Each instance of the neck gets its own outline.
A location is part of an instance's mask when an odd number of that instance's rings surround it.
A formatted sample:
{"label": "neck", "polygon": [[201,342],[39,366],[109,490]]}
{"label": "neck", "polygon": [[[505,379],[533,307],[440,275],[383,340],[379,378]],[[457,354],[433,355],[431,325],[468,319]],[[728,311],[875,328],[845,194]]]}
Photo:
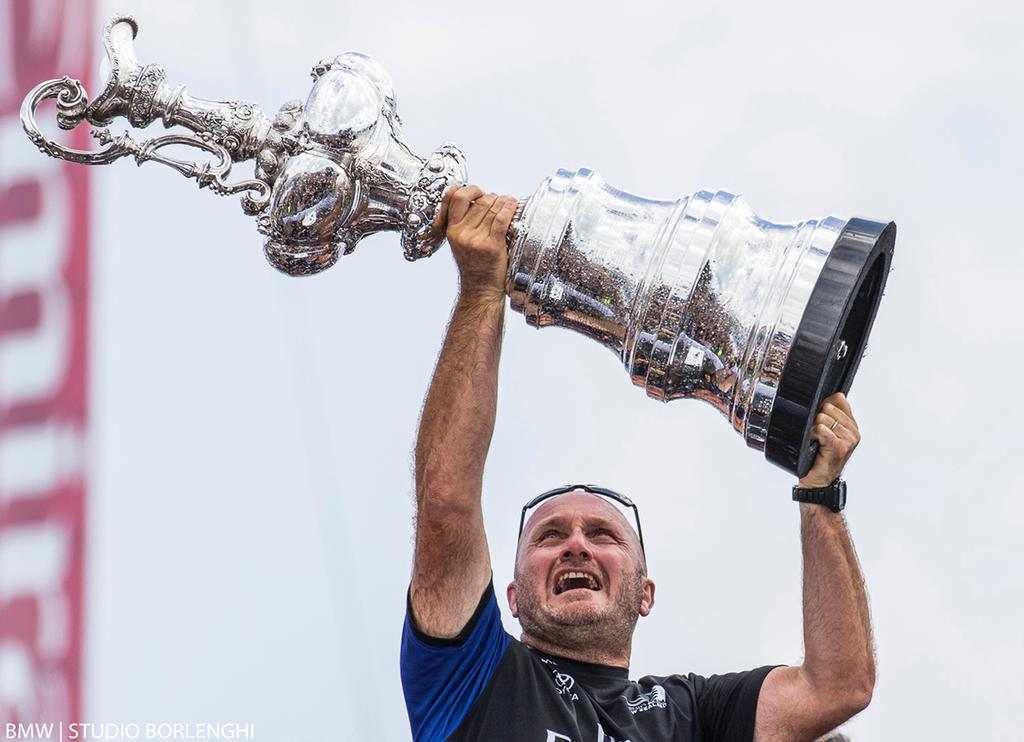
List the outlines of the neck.
{"label": "neck", "polygon": [[631,642],[627,642],[624,647],[595,646],[601,643],[597,642],[587,646],[567,646],[524,631],[521,635],[520,640],[531,648],[544,653],[580,662],[597,664],[628,669],[631,655]]}

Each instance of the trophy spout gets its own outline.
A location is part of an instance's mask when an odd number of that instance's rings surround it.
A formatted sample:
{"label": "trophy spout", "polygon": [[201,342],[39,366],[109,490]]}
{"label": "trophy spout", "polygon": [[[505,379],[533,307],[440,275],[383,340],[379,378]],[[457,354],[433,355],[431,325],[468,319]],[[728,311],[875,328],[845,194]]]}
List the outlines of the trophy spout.
{"label": "trophy spout", "polygon": [[86,116],[89,122],[96,126],[107,126],[117,117],[129,117],[129,103],[134,86],[138,79],[143,68],[138,61],[134,45],[134,40],[138,33],[138,25],[133,17],[124,15],[112,17],[105,26],[103,33],[105,56],[102,61],[100,73],[105,82],[103,90],[87,109]]}
{"label": "trophy spout", "polygon": [[[269,203],[272,180],[265,177],[231,183],[226,180],[233,162],[244,160],[273,147],[281,148],[281,135],[274,142],[272,126],[257,105],[248,103],[204,101],[187,95],[183,86],[169,88],[163,68],[157,65],[139,65],[133,43],[139,27],[131,16],[115,16],[106,24],[103,35],[106,54],[103,72],[106,79],[103,93],[90,103],[81,82],[66,77],[39,83],[23,100],[20,120],[26,133],[43,154],[81,164],[100,165],[131,155],[138,164],[149,161],[162,163],[220,195],[243,194],[242,209],[251,215],[259,215]],[[71,130],[84,119],[97,128],[90,133],[106,147],[93,152],[68,148],[44,135],[35,120],[36,109],[48,98],[56,99],[58,126]],[[114,137],[105,127],[118,117],[126,118],[133,127],[143,128],[160,116],[166,127],[181,125],[192,130],[195,135],[171,134],[141,142],[135,141],[127,132]],[[212,155],[215,160],[202,163],[184,161],[160,152],[171,145],[185,145]]]}
{"label": "trophy spout", "polygon": [[189,95],[183,86],[170,87],[164,68],[155,64],[139,64],[134,45],[139,26],[132,17],[123,15],[111,18],[105,26],[103,37],[106,54],[100,73],[105,79],[104,89],[85,111],[85,118],[95,126],[106,126],[118,118],[125,118],[134,128],[145,128],[159,117],[165,127],[184,126],[205,140],[225,147],[234,163],[251,159],[264,147],[271,131],[271,123],[258,105],[249,102],[229,101],[210,101]]}

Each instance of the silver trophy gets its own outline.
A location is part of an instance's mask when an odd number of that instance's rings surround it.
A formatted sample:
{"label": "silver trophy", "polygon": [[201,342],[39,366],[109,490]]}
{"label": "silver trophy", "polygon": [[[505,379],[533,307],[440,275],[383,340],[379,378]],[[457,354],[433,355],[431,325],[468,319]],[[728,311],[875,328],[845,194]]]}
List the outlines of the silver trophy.
{"label": "silver trophy", "polygon": [[[615,189],[590,170],[558,170],[521,203],[508,234],[510,260],[506,286],[512,305],[533,327],[564,326],[595,339],[618,355],[633,382],[655,399],[700,398],[720,410],[750,447],[763,451],[770,461],[801,476],[810,468],[816,449],[809,437],[815,411],[825,396],[849,389],[862,356],[890,268],[896,224],[830,217],[780,225],[758,217],[741,197],[722,191],[701,191],[673,200],[650,200]],[[47,155],[85,164],[106,164],[125,156],[164,163],[221,195],[240,194],[243,211],[255,217],[269,263],[292,276],[324,271],[369,233],[399,231],[405,256],[410,261],[433,254],[445,238],[437,211],[446,189],[466,181],[465,159],[459,148],[447,143],[423,159],[403,139],[392,83],[382,66],[363,54],[349,52],[313,67],[314,84],[306,100],[286,102],[271,120],[252,102],[207,102],[168,84],[162,66],[138,64],[133,43],[139,27],[130,16],[114,16],[105,27],[106,86],[90,103],[80,82],[66,78],[41,83],[26,96],[20,116],[27,135]],[[86,119],[104,148],[92,153],[69,149],[44,136],[34,118],[38,105],[55,97],[59,127],[70,130]],[[195,134],[171,134],[138,143],[125,132],[113,137],[106,127],[119,116],[141,129],[159,118],[166,127],[182,126]],[[168,145],[192,145],[214,157],[204,164],[179,160],[162,152]],[[255,159],[255,178],[228,183],[232,163]]]}

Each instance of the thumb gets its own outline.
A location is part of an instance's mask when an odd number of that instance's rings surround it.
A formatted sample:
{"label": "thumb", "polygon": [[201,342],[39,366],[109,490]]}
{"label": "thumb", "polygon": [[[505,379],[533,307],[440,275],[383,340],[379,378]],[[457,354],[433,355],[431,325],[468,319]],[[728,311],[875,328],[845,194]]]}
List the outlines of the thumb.
{"label": "thumb", "polygon": [[458,188],[456,184],[447,188],[443,196],[434,221],[434,227],[443,230],[446,226],[449,212],[450,204],[453,195]]}

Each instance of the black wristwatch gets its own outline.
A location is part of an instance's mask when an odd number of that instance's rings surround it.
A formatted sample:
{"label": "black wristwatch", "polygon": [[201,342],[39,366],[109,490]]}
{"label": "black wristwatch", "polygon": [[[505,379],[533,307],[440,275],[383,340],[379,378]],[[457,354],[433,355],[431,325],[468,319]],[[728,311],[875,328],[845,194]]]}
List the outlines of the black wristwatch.
{"label": "black wristwatch", "polygon": [[797,485],[792,488],[792,499],[796,501],[822,505],[837,513],[843,510],[846,504],[847,494],[846,482],[838,478],[826,487],[818,488],[803,488]]}

